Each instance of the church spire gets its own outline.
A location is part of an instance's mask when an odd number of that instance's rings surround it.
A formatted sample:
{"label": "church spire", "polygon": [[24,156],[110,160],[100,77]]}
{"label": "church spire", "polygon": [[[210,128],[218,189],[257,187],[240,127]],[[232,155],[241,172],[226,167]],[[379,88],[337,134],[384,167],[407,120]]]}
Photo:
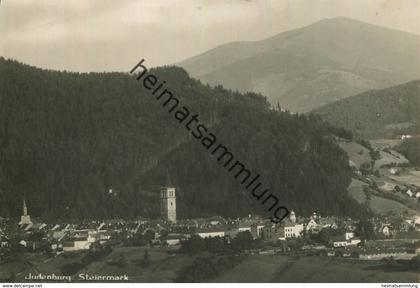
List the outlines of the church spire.
{"label": "church spire", "polygon": [[169,175],[168,168],[166,171],[166,182],[165,186],[161,187],[160,194],[160,200],[161,216],[163,220],[168,221],[174,223],[176,223],[176,189],[172,184]]}
{"label": "church spire", "polygon": [[169,170],[167,167],[166,172],[166,187],[172,187],[172,183],[170,177]]}
{"label": "church spire", "polygon": [[30,215],[28,215],[28,211],[26,203],[25,197],[23,197],[23,205],[22,209],[23,209],[20,222],[19,221],[19,225],[31,225],[33,224],[31,220]]}
{"label": "church spire", "polygon": [[27,207],[25,199],[25,196],[23,199],[23,215],[26,216],[28,215]]}

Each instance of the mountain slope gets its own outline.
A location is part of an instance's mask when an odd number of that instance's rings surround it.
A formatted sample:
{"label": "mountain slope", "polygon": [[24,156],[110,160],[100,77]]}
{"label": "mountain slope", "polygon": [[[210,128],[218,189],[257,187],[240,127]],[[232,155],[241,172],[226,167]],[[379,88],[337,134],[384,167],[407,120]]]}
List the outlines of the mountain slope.
{"label": "mountain slope", "polygon": [[420,80],[416,80],[407,83],[384,89],[365,92],[327,105],[316,110],[313,112],[318,114],[325,120],[338,127],[342,127],[352,132],[355,136],[363,138],[393,138],[398,135],[403,134],[420,134]]}
{"label": "mountain slope", "polygon": [[227,44],[186,60],[178,64],[189,72],[191,76],[213,85],[219,84],[234,90],[259,92],[267,96],[270,102],[297,112],[306,112],[323,105],[370,89],[383,88],[420,78],[420,36],[381,27],[345,18],[336,18],[321,21],[306,27],[286,32],[261,41],[253,42],[239,42]]}
{"label": "mountain slope", "polygon": [[[93,219],[142,216],[157,217],[159,213],[159,186],[164,185],[167,169],[177,189],[177,212],[180,217],[197,217],[207,215],[221,215],[235,217],[261,211],[254,207],[255,201],[242,193],[237,181],[198,143],[187,132],[134,78],[122,73],[92,73],[86,74],[46,71],[0,58],[0,215],[8,217],[20,215],[22,196],[25,195],[31,216],[59,219]],[[316,210],[324,214],[362,215],[361,208],[349,198],[346,191],[351,175],[347,157],[329,137],[329,128],[318,120],[271,110],[263,97],[256,94],[239,94],[220,88],[210,88],[190,78],[184,70],[176,67],[166,67],[153,70],[160,80],[165,80],[171,91],[181,99],[183,104],[200,116],[200,121],[212,128],[222,143],[229,146],[238,158],[264,177],[265,185],[282,200],[282,204],[304,214]]]}

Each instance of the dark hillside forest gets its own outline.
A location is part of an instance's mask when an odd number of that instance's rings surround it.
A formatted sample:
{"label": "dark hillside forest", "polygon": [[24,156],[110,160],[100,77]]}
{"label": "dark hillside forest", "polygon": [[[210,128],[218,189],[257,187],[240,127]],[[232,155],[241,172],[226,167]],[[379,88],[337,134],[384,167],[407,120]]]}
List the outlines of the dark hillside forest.
{"label": "dark hillside forest", "polygon": [[409,139],[406,139],[400,144],[395,147],[396,150],[401,153],[409,160],[412,165],[420,166],[420,138],[413,138]]}
{"label": "dark hillside forest", "polygon": [[[159,209],[157,188],[163,184],[168,170],[177,191],[178,214],[181,218],[217,215],[236,217],[259,211],[253,199],[241,193],[236,180],[221,168],[215,159],[194,139],[173,118],[133,77],[123,73],[73,73],[42,70],[0,57],[0,217],[17,217],[20,213],[22,197],[26,197],[30,214],[44,219],[86,219],[148,217],[157,217]],[[191,111],[199,114],[201,122],[212,128],[219,139],[233,151],[238,158],[264,177],[265,185],[283,201],[284,206],[293,208],[299,213],[310,213],[315,210],[323,214],[337,214],[363,217],[365,211],[346,194],[351,175],[347,156],[339,149],[330,136],[332,130],[317,117],[293,115],[271,109],[265,98],[253,93],[240,94],[218,87],[212,88],[190,78],[182,68],[162,67],[153,70]]]}
{"label": "dark hillside forest", "polygon": [[420,80],[416,80],[392,87],[379,90],[373,90],[343,99],[324,106],[314,111],[327,121],[337,127],[342,127],[352,132],[355,137],[360,138],[395,138],[402,134],[420,134]]}

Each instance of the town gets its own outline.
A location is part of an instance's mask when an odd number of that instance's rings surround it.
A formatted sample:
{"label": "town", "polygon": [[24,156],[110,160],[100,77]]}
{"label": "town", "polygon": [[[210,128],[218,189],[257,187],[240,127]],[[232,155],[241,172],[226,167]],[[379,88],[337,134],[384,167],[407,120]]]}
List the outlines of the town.
{"label": "town", "polygon": [[[145,247],[170,251],[176,256],[177,252],[182,249],[184,244],[195,239],[223,239],[227,244],[238,238],[246,238],[259,244],[246,247],[240,252],[245,255],[284,255],[329,257],[365,260],[410,260],[420,254],[420,216],[397,215],[380,216],[364,221],[357,221],[347,217],[321,216],[315,212],[309,217],[302,217],[292,211],[287,219],[278,224],[254,215],[239,219],[227,219],[219,216],[196,219],[177,219],[176,210],[176,188],[171,185],[164,185],[160,191],[161,219],[149,219],[141,218],[130,221],[120,220],[95,221],[79,223],[46,223],[32,219],[29,213],[26,201],[23,198],[22,213],[18,224],[11,219],[0,218],[0,278],[5,281],[16,281],[27,272],[34,274],[40,271],[29,259],[35,255],[44,255],[47,262],[72,255],[89,255],[92,259],[85,261],[85,265],[100,260],[102,256],[111,253],[113,247]],[[73,264],[59,267],[62,275],[71,275],[83,269],[83,263],[78,266]],[[10,264],[19,260],[26,264],[18,272],[6,268],[15,266]],[[114,261],[121,264],[124,257]],[[144,258],[148,258],[146,248]]]}

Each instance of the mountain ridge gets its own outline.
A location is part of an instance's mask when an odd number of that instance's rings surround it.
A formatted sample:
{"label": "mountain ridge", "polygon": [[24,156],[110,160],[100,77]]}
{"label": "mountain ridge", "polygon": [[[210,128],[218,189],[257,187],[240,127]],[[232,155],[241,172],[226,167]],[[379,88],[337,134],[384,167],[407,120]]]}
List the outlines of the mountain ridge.
{"label": "mountain ridge", "polygon": [[420,78],[420,59],[418,53],[420,49],[420,35],[400,31],[346,18],[334,18],[317,22],[311,25],[284,32],[259,41],[227,43],[183,61],[177,64],[186,69],[191,76],[211,85],[222,85],[230,89],[241,91],[253,91],[266,95],[271,103],[298,112],[306,112],[328,103],[372,89],[380,89]]}
{"label": "mountain ridge", "polygon": [[[221,48],[222,49],[232,45],[251,44],[271,40],[286,33],[291,33],[296,32],[308,26],[301,27],[285,31],[263,38],[259,40],[249,40],[229,42],[222,44],[216,46],[204,52],[201,52],[195,55],[186,58],[180,61],[173,63],[173,65],[177,66],[181,66],[185,65],[185,62],[189,62],[194,60],[200,57],[200,56],[204,56],[212,52],[213,50]],[[398,33],[402,33],[416,37],[419,37],[420,35],[418,34],[382,26],[353,19],[345,17],[331,17],[333,18],[328,18],[320,20],[309,25],[313,25],[324,22],[341,20],[357,22],[373,26],[381,29],[390,30]]]}

